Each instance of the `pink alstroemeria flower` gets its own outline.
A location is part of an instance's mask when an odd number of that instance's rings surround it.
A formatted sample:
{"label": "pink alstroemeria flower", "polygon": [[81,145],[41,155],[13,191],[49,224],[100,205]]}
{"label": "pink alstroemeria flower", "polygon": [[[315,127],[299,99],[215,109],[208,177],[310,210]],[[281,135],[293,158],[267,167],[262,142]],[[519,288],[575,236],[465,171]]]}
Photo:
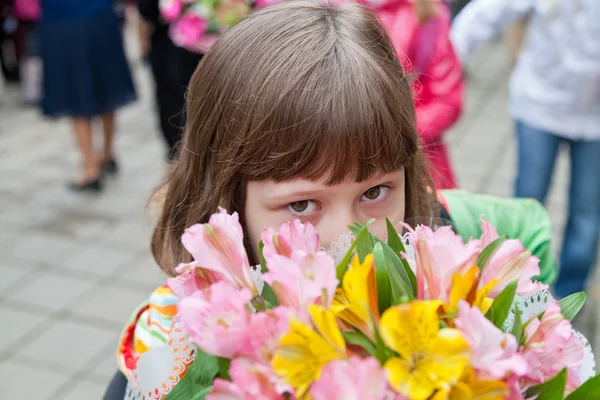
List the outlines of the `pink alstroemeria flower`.
{"label": "pink alstroemeria flower", "polygon": [[205,398],[208,400],[253,400],[257,399],[272,400],[282,400],[286,398],[277,392],[271,382],[262,372],[262,368],[258,367],[251,361],[247,359],[240,358],[232,360],[229,372],[233,382],[226,381],[219,379],[215,380],[212,392]]}
{"label": "pink alstroemeria flower", "polygon": [[536,384],[544,382],[552,378],[566,367],[567,369],[567,389],[572,390],[579,386],[580,381],[578,372],[584,355],[583,346],[572,330],[571,323],[562,316],[559,303],[555,301],[550,303],[541,320],[535,318],[528,325],[525,331],[526,342],[520,352],[530,366],[524,382],[531,384]]}
{"label": "pink alstroemeria flower", "polygon": [[207,289],[195,292],[190,296],[183,298],[179,303],[177,307],[183,330],[188,333],[189,340],[197,345],[208,354],[220,357],[230,358],[239,353],[247,342],[248,328],[250,314],[246,304],[252,299],[252,293],[246,288],[238,290],[227,282],[222,281],[214,284]]}
{"label": "pink alstroemeria flower", "polygon": [[299,219],[295,221],[283,224],[280,228],[278,232],[271,228],[265,229],[262,234],[262,238],[264,246],[263,253],[265,260],[276,254],[290,258],[293,250],[299,250],[309,254],[314,254],[320,251],[320,241],[319,236],[312,224],[308,223],[302,223]]}
{"label": "pink alstroemeria flower", "polygon": [[269,311],[256,313],[250,316],[249,331],[253,333],[248,336],[248,341],[243,353],[244,356],[252,360],[269,365],[271,364],[276,349],[282,336],[290,330],[290,318],[294,317],[294,311],[281,306],[279,306]]}
{"label": "pink alstroemeria flower", "polygon": [[200,268],[197,268],[189,264],[181,264],[176,268],[176,272],[180,274],[167,280],[168,287],[172,290],[175,295],[181,299],[192,295],[194,292],[208,288],[209,286],[218,281],[222,280],[218,273]]}
{"label": "pink alstroemeria flower", "polygon": [[200,267],[214,272],[237,288],[248,288],[254,296],[259,295],[253,279],[243,240],[243,232],[237,212],[230,215],[222,207],[219,212],[212,215],[207,224],[196,224],[187,229],[182,237],[182,242],[187,251],[193,256],[194,261],[188,265]]}
{"label": "pink alstroemeria flower", "polygon": [[336,275],[334,259],[324,252],[318,252],[314,254],[308,254],[302,251],[294,250],[290,258],[276,254],[271,254],[267,261],[269,271],[263,275],[263,279],[272,287],[281,305],[289,307],[304,313],[306,305],[320,302],[324,307],[328,307],[332,302],[338,282]]}
{"label": "pink alstroemeria flower", "polygon": [[[548,287],[538,282],[534,282],[532,278],[540,274],[539,260],[526,250],[520,241],[515,239],[505,241],[501,246],[497,248],[487,262],[485,266],[477,266],[483,269],[480,281],[480,288],[494,280],[498,281],[488,295],[491,298],[496,298],[513,280],[518,280],[517,290],[517,294],[523,296],[527,296]],[[499,238],[499,236],[494,226],[488,222],[485,218],[481,217],[483,234],[479,240],[474,240],[473,244],[478,246],[482,252],[489,244]]]}
{"label": "pink alstroemeria flower", "polygon": [[513,375],[520,377],[526,374],[528,369],[525,359],[517,353],[518,345],[516,338],[512,335],[503,332],[484,316],[479,308],[475,307],[471,308],[467,302],[461,300],[458,305],[459,314],[455,321],[456,327],[459,328],[472,350],[472,365],[478,374],[478,378],[485,379],[503,379]]}
{"label": "pink alstroemeria flower", "polygon": [[416,263],[415,270],[417,281],[417,298],[423,300],[440,300],[448,303],[451,289],[453,276],[456,272],[465,271],[474,266],[479,253],[478,246],[471,244],[464,245],[461,237],[455,234],[450,227],[442,227],[433,232],[431,228],[424,226],[419,226],[411,235],[415,248]]}
{"label": "pink alstroemeria flower", "polygon": [[362,359],[357,357],[353,357],[348,360],[336,360],[332,361],[325,366],[318,380],[311,386],[310,391],[311,399],[316,400],[382,400],[386,399],[387,386],[386,373],[375,358]]}

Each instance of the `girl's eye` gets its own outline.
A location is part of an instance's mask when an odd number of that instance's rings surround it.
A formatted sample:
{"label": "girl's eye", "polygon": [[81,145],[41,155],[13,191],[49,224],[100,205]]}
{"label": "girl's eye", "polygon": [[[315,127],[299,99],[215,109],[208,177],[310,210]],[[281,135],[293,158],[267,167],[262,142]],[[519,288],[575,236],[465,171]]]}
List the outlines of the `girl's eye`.
{"label": "girl's eye", "polygon": [[300,216],[309,215],[315,211],[317,206],[315,202],[311,200],[304,200],[291,203],[287,206],[292,213]]}
{"label": "girl's eye", "polygon": [[380,199],[386,196],[387,193],[389,189],[388,187],[379,185],[369,189],[365,192],[363,194],[361,198],[361,201],[372,201]]}

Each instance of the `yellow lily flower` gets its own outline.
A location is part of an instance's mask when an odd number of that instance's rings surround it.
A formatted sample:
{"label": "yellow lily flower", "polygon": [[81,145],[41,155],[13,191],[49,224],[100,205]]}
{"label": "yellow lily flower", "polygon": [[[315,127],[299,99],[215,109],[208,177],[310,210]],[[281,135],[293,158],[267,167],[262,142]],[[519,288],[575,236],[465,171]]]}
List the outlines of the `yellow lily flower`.
{"label": "yellow lily flower", "polygon": [[459,330],[450,328],[440,329],[437,311],[442,302],[436,301],[416,301],[411,303],[403,304],[389,309],[382,315],[380,323],[380,333],[386,345],[391,349],[397,352],[400,356],[389,359],[384,366],[388,373],[388,380],[390,384],[396,391],[413,400],[426,400],[438,389],[449,390],[462,376],[469,359],[469,345],[462,336]]}
{"label": "yellow lily flower", "polygon": [[505,382],[497,380],[476,380],[474,372],[472,368],[466,368],[462,380],[449,390],[439,390],[430,400],[503,400],[509,395],[510,391]]}
{"label": "yellow lily flower", "polygon": [[457,311],[458,303],[461,299],[467,301],[472,307],[476,307],[480,309],[484,315],[488,311],[494,300],[487,297],[498,281],[496,280],[491,281],[483,287],[479,288],[480,280],[480,271],[478,267],[474,266],[463,275],[458,272],[453,275],[449,303],[444,306],[445,313],[449,313]]}
{"label": "yellow lily flower", "polygon": [[276,350],[272,365],[275,372],[284,378],[287,384],[297,389],[296,397],[300,399],[304,397],[311,384],[318,379],[324,366],[329,362],[335,359],[346,358],[346,351],[345,342],[337,324],[335,316],[332,312],[316,305],[310,305],[308,309],[311,319],[317,331],[298,320],[292,320],[290,324],[290,331],[282,337]]}
{"label": "yellow lily flower", "polygon": [[374,333],[375,325],[379,320],[379,315],[377,289],[377,285],[374,264],[374,258],[371,254],[366,256],[362,264],[361,264],[357,255],[354,256],[348,269],[344,275],[342,283],[342,287],[337,289],[333,301],[331,308],[335,315],[348,325],[357,329],[374,342]]}

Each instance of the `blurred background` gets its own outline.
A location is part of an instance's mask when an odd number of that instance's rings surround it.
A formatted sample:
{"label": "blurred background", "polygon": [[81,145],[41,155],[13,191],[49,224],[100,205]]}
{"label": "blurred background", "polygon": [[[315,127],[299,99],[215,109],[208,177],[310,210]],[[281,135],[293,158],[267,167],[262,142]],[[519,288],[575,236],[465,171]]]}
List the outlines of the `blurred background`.
{"label": "blurred background", "polygon": [[[153,74],[145,59],[135,7],[119,8],[126,21],[122,35],[138,98],[120,111],[116,118],[115,155],[119,162],[119,175],[105,182],[102,194],[72,192],[64,183],[79,176],[80,157],[74,149],[71,121],[44,119],[38,107],[41,63],[35,52],[19,54],[17,22],[3,3],[1,40],[3,73],[0,83],[0,397],[11,400],[32,399],[99,399],[117,368],[115,355],[117,339],[132,310],[165,280],[149,251],[149,237],[156,213],[149,196],[163,178],[168,167],[166,151],[156,114]],[[513,122],[508,113],[508,78],[513,62],[511,48],[502,37],[477,50],[466,66],[467,76],[466,102],[462,117],[445,136],[459,187],[478,193],[508,196],[512,194],[516,169],[516,151]],[[546,206],[553,224],[555,255],[559,252],[567,211],[569,168],[568,155],[563,149],[560,153]],[[600,288],[594,277],[588,284],[588,305],[578,324],[599,352],[600,340],[596,326]],[[33,49],[32,39],[24,40]]]}

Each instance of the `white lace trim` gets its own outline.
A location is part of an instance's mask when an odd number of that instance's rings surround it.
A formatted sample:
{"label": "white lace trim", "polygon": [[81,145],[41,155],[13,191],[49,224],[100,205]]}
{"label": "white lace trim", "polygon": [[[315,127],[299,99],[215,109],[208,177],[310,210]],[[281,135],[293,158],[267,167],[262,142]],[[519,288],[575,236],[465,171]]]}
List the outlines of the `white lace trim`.
{"label": "white lace trim", "polygon": [[322,248],[320,249],[325,252],[329,255],[334,258],[336,264],[340,263],[356,239],[356,235],[352,232],[341,235],[337,241],[333,241],[328,249]]}
{"label": "white lace trim", "polygon": [[[340,263],[356,239],[356,235],[352,232],[349,233],[341,235],[337,241],[332,242],[332,243],[328,249],[322,248],[321,250],[326,252],[329,255],[334,258],[336,264]],[[411,260],[415,260],[415,250],[409,231],[400,237],[406,250],[407,255]]]}

